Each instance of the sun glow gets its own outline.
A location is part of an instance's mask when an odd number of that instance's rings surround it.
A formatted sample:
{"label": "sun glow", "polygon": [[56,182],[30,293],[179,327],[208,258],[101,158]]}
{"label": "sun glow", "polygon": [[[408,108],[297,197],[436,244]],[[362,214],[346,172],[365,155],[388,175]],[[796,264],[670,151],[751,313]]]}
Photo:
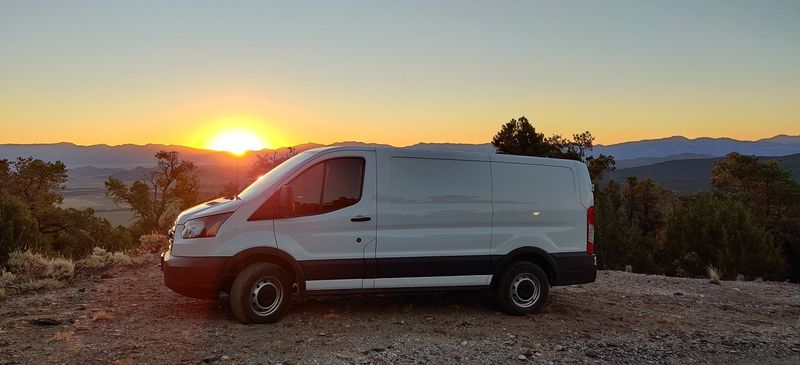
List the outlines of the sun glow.
{"label": "sun glow", "polygon": [[219,133],[210,140],[208,144],[208,148],[221,151],[226,151],[241,156],[247,151],[257,151],[268,147],[266,142],[257,134],[253,132],[245,130],[230,130]]}

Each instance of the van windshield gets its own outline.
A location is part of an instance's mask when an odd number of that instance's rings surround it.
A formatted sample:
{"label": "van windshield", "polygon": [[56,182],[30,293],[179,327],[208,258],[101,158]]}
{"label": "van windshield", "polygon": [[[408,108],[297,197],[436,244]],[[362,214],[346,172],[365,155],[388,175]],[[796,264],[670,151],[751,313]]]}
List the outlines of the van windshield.
{"label": "van windshield", "polygon": [[261,194],[266,187],[282,176],[288,171],[304,163],[317,153],[306,151],[298,154],[285,161],[260,177],[241,192],[238,197],[244,200],[247,200]]}

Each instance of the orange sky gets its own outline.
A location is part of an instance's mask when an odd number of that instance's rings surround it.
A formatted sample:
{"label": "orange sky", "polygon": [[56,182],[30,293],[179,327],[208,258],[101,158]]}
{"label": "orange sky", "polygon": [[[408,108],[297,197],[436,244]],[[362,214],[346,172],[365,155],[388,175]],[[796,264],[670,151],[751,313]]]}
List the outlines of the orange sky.
{"label": "orange sky", "polygon": [[73,142],[79,144],[163,143],[207,147],[215,135],[232,129],[250,131],[268,147],[353,140],[402,146],[422,142],[486,143],[507,120],[524,114],[545,134],[591,131],[601,144],[675,135],[725,137],[752,140],[800,131],[800,2],[711,2],[635,1],[555,3],[529,2],[514,4],[416,2],[405,4],[352,2],[305,4],[186,2],[34,2],[0,1],[0,143]]}

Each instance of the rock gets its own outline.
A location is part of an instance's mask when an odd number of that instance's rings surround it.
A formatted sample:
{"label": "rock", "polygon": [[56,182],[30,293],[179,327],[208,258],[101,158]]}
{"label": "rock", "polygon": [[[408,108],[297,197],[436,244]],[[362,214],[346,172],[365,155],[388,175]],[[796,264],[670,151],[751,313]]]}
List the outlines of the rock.
{"label": "rock", "polygon": [[674,295],[676,296],[680,296],[684,295],[683,293],[679,292],[675,292]]}
{"label": "rock", "polygon": [[371,351],[378,352],[382,352],[386,351],[386,349],[381,347],[374,347],[376,348],[372,348]]}
{"label": "rock", "polygon": [[556,345],[554,349],[556,351],[563,351],[566,349],[561,345]]}
{"label": "rock", "polygon": [[221,358],[220,356],[216,355],[212,355],[204,358],[202,360],[203,363],[211,363],[218,362]]}
{"label": "rock", "polygon": [[469,343],[466,341],[462,341],[461,344],[463,346],[465,346]]}
{"label": "rock", "polygon": [[54,326],[59,325],[62,323],[59,321],[54,319],[48,318],[37,318],[30,321],[31,324],[39,326]]}
{"label": "rock", "polygon": [[584,354],[588,357],[592,358],[596,358],[600,356],[595,352],[590,350],[591,351],[586,351]]}
{"label": "rock", "polygon": [[108,273],[104,273],[101,275],[101,279],[108,279],[113,278],[113,275],[112,275]]}
{"label": "rock", "polygon": [[517,359],[518,359],[522,361],[527,361],[528,359],[526,355],[522,354],[517,357]]}

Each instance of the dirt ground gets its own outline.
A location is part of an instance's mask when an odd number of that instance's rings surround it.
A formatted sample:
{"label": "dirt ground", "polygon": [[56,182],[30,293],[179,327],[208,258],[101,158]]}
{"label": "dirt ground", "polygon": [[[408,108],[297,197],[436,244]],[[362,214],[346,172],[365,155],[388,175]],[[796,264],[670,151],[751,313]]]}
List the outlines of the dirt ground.
{"label": "dirt ground", "polygon": [[275,325],[242,325],[235,322],[226,303],[188,299],[175,294],[162,285],[161,273],[156,266],[113,272],[101,278],[84,278],[65,288],[45,293],[18,296],[0,304],[0,364],[185,364],[424,363],[641,363],[800,364],[800,284],[753,282],[724,282],[718,286],[701,279],[672,278],[603,271],[595,284],[553,288],[548,305],[539,315],[512,317],[500,313],[488,293],[458,292],[435,294],[371,295],[315,297],[294,301],[286,316]]}

